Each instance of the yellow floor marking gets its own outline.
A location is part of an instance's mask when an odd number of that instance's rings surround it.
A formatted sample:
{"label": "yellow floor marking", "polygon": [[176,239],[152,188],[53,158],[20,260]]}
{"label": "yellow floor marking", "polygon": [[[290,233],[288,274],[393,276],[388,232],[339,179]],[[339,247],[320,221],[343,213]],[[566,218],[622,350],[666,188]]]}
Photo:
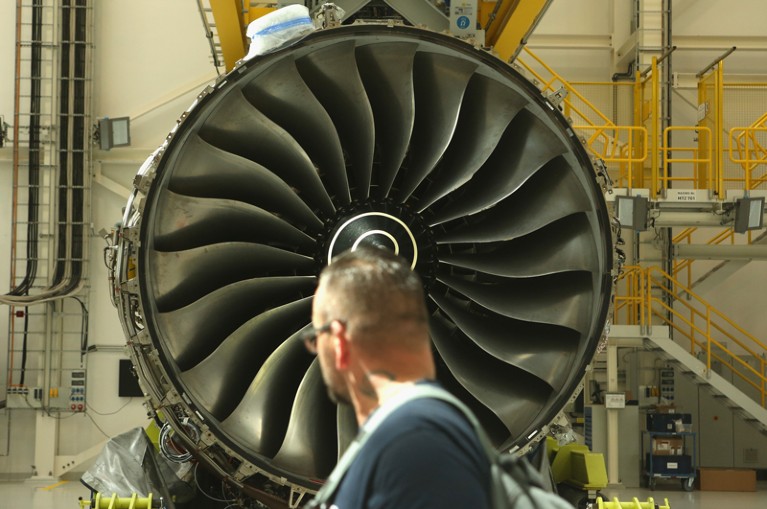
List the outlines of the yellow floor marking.
{"label": "yellow floor marking", "polygon": [[59,482],[46,487],[40,489],[48,491],[53,489],[64,484],[68,483],[70,481],[61,481]]}

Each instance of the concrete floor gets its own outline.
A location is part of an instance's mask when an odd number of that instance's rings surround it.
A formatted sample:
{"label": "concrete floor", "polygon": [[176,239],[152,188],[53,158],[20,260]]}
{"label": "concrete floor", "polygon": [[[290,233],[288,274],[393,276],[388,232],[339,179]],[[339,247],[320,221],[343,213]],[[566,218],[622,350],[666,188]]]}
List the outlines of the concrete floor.
{"label": "concrete floor", "polygon": [[[653,497],[656,504],[663,504],[667,498],[671,509],[748,509],[767,508],[767,482],[759,481],[756,492],[721,492],[701,491],[685,492],[679,487],[672,485],[665,486],[661,485],[654,491],[643,489],[607,489],[602,492],[605,498],[617,497],[620,502],[631,501],[634,496],[640,501],[647,501],[649,497]],[[19,481],[7,482],[0,481],[0,507],[6,508],[43,509],[78,509],[78,497],[90,498],[90,492],[77,480],[67,481],[45,482]]]}
{"label": "concrete floor", "polygon": [[645,488],[631,489],[608,489],[602,490],[603,498],[611,500],[616,496],[620,502],[631,501],[634,496],[640,501],[647,501],[650,496],[654,499],[655,504],[664,504],[664,499],[667,499],[671,509],[754,509],[767,508],[767,482],[761,480],[757,485],[757,492],[730,492],[698,491],[686,492],[679,486],[672,483],[659,483],[653,492]]}

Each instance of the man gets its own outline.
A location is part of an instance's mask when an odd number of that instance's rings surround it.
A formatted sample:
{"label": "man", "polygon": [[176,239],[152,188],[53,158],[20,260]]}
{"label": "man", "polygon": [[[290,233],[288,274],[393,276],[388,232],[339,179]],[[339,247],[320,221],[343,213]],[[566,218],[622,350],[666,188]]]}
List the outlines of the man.
{"label": "man", "polygon": [[[413,385],[434,383],[436,373],[429,334],[422,282],[406,261],[387,250],[370,247],[362,247],[336,257],[322,272],[313,305],[312,319],[314,330],[308,337],[307,348],[317,353],[324,382],[333,401],[353,405],[358,424],[362,426],[376,410]],[[388,416],[371,435],[345,475],[332,499],[333,509],[390,508],[481,509],[489,507],[490,466],[472,427],[458,411],[449,404],[435,399],[419,399],[405,404]]]}

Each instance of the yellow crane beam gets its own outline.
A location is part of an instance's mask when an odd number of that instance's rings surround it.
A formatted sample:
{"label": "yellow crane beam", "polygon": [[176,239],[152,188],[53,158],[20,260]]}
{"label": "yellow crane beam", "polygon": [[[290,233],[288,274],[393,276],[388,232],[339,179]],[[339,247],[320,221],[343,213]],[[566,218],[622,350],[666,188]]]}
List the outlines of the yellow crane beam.
{"label": "yellow crane beam", "polygon": [[[506,61],[514,58],[553,0],[500,0],[499,2],[491,1],[479,1],[479,15],[480,25],[486,29],[486,44],[494,48],[499,57]],[[248,23],[273,10],[273,7],[250,6],[246,9],[242,0],[209,0],[215,23],[220,45],[227,71],[231,70],[237,62],[246,54],[248,45],[245,35],[245,29]]]}
{"label": "yellow crane beam", "polygon": [[[498,56],[505,61],[509,61],[516,57],[521,48],[553,0],[502,0],[497,4],[493,2],[480,2],[480,21],[486,14],[489,24],[482,25],[486,27],[486,44],[493,47]],[[489,6],[484,4],[492,4],[493,10],[488,13]]]}
{"label": "yellow crane beam", "polygon": [[227,72],[233,68],[237,60],[241,59],[245,55],[246,45],[244,30],[245,23],[244,16],[243,4],[242,0],[209,0],[224,61]]}

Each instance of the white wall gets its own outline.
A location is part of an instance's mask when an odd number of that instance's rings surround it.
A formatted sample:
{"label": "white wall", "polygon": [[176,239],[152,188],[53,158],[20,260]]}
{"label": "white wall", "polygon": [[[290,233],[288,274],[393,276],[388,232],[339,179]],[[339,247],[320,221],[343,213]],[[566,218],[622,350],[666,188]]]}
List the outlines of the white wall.
{"label": "white wall", "polygon": [[[180,115],[193,101],[197,93],[216,76],[196,2],[185,0],[139,0],[128,2],[120,0],[99,0],[94,2],[94,118],[131,116],[132,147],[116,148],[109,152],[94,151],[94,161],[104,175],[128,189],[140,164],[161,143]],[[88,384],[87,389],[89,414],[61,414],[56,453],[60,455],[76,454],[105,439],[105,435],[113,436],[134,427],[147,425],[146,410],[138,399],[118,398],[117,360],[127,357],[122,351],[107,348],[87,355]],[[102,262],[103,240],[93,235],[90,248],[89,343],[102,346],[123,346],[125,339],[118,316],[108,297],[106,270]],[[34,463],[35,412],[31,410],[6,410],[0,410],[0,478],[12,474],[30,475]],[[0,59],[0,112],[10,124],[13,113],[13,55],[15,40],[15,2],[0,2],[0,52],[9,57]],[[0,292],[9,289],[10,214],[12,179],[11,150],[0,148]],[[111,228],[120,218],[128,196],[120,196],[95,183],[92,189],[92,210],[93,232]],[[7,306],[0,307],[0,382],[4,398],[8,334]],[[10,455],[5,456],[7,441],[5,437],[10,424]]]}
{"label": "white wall", "polygon": [[[132,147],[94,153],[94,160],[105,176],[128,188],[140,163],[161,141],[203,85],[215,76],[196,3],[189,0],[97,0],[95,4],[94,95],[94,117],[131,116]],[[535,34],[570,37],[575,48],[535,49],[537,53],[568,80],[609,80],[614,72],[626,70],[612,68],[614,45],[623,43],[630,20],[624,18],[631,0],[555,0]],[[767,17],[767,3],[762,0],[674,0],[674,33],[682,36],[719,35],[712,43],[727,48],[727,35],[755,36],[766,46],[764,22]],[[88,399],[93,411],[90,415],[108,436],[146,422],[141,402],[117,398],[116,368],[121,353],[102,352],[88,355]],[[762,311],[767,273],[764,261],[756,263],[705,297],[731,314],[743,327],[767,339],[767,319]],[[123,345],[125,340],[117,316],[106,295],[106,275],[101,260],[102,240],[93,237],[91,246],[90,337],[92,345]],[[8,473],[29,473],[32,460],[33,412],[14,409],[10,415],[11,432],[10,457],[3,456],[5,443],[0,438],[0,477]],[[13,111],[13,60],[14,36],[15,2],[0,1],[0,53],[7,56],[0,60],[0,114],[10,121]],[[11,164],[9,149],[0,150],[0,292],[8,288],[9,261]],[[105,438],[86,416],[77,415],[60,421],[59,454],[75,453]],[[94,232],[113,226],[126,199],[94,183],[92,198]],[[681,48],[674,55],[674,65],[680,72],[695,73],[721,53],[721,49],[693,50]],[[738,51],[727,60],[729,70],[767,74],[767,51]],[[7,344],[7,308],[0,309],[0,374],[5,372]],[[674,114],[688,124],[695,117],[683,103]],[[6,433],[9,410],[0,411],[0,436]],[[610,40],[606,46],[585,48],[593,40]]]}

